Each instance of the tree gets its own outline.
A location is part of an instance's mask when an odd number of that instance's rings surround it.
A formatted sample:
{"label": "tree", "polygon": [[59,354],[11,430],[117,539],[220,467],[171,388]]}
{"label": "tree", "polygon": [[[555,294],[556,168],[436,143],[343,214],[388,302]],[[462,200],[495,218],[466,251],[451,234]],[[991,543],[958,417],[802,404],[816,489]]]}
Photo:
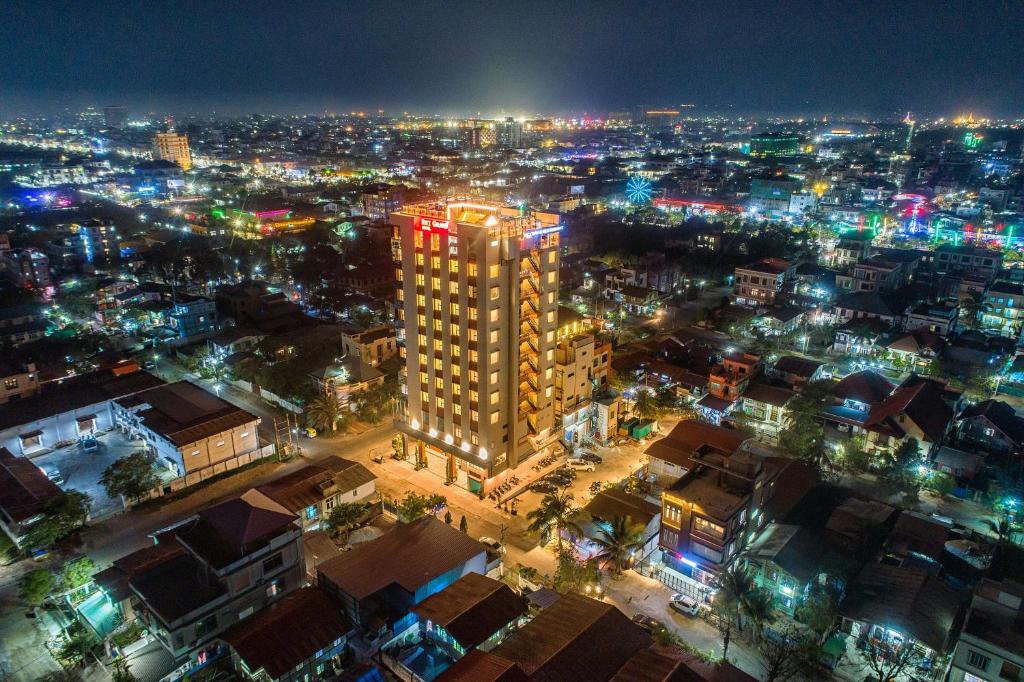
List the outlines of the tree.
{"label": "tree", "polygon": [[933,472],[926,481],[925,487],[930,490],[942,499],[947,498],[956,487],[956,482],[954,478],[945,472]]}
{"label": "tree", "polygon": [[339,399],[334,391],[329,391],[314,398],[307,403],[305,411],[307,423],[321,431],[325,431],[329,429],[334,432],[347,430],[351,414],[344,410]]}
{"label": "tree", "polygon": [[19,594],[22,600],[29,606],[36,606],[41,604],[54,590],[56,583],[54,576],[47,568],[37,568],[23,575],[19,581]]}
{"label": "tree", "polygon": [[984,519],[983,523],[986,528],[991,534],[996,536],[996,542],[991,563],[994,564],[997,557],[1006,551],[1007,547],[1012,544],[1011,540],[1013,531],[1010,519],[1004,516],[998,519]]}
{"label": "tree", "polygon": [[86,494],[73,489],[67,491],[50,501],[43,510],[43,518],[31,525],[25,536],[24,545],[32,549],[47,549],[83,526],[88,518],[91,497]]}
{"label": "tree", "polygon": [[332,533],[343,533],[346,537],[353,527],[363,519],[369,509],[370,505],[366,503],[360,503],[356,502],[348,503],[343,502],[337,505],[331,510],[326,519],[326,523]]}
{"label": "tree", "polygon": [[100,482],[111,498],[122,496],[136,503],[158,484],[159,480],[147,453],[143,451],[137,451],[114,462],[105,469],[100,478]]}
{"label": "tree", "polygon": [[646,420],[657,419],[660,413],[660,408],[658,404],[653,390],[645,386],[637,386],[634,390],[636,399],[633,405],[632,412],[638,417]]}
{"label": "tree", "polygon": [[726,657],[734,626],[742,628],[742,619],[744,615],[752,615],[756,618],[761,618],[762,598],[750,570],[735,563],[716,578],[716,586],[718,590],[715,594],[712,607],[718,616],[718,626],[723,638],[723,661]]}
{"label": "tree", "polygon": [[393,452],[393,458],[400,461],[405,460],[407,457],[404,446],[405,443],[403,434],[399,433],[394,436],[391,441]]}
{"label": "tree", "polygon": [[923,662],[923,655],[917,651],[915,644],[911,639],[897,645],[892,643],[873,645],[864,657],[868,668],[877,682],[894,682],[906,673],[915,669]]}
{"label": "tree", "polygon": [[831,395],[830,387],[827,382],[816,382],[806,386],[801,393],[790,400],[786,405],[787,417],[786,427],[779,433],[779,444],[799,459],[815,467],[822,474],[831,473],[832,464],[824,437],[824,429],[818,421],[820,415],[827,405]]}
{"label": "tree", "polygon": [[644,543],[643,531],[645,527],[641,524],[633,523],[630,517],[616,516],[611,523],[602,523],[598,525],[596,533],[589,538],[600,550],[595,557],[599,561],[611,566],[612,573],[616,575],[620,574],[638,548],[642,548]]}
{"label": "tree", "polygon": [[389,379],[378,385],[355,393],[350,397],[355,406],[355,412],[360,420],[373,424],[379,423],[391,412],[399,393],[397,380]]}
{"label": "tree", "polygon": [[824,586],[815,581],[811,586],[806,598],[798,605],[795,614],[796,619],[810,628],[821,639],[827,637],[831,632],[838,614],[838,599],[834,585]]}
{"label": "tree", "polygon": [[67,670],[61,669],[46,673],[37,678],[37,682],[82,682],[82,677],[80,672],[76,670]]}
{"label": "tree", "polygon": [[582,532],[577,522],[581,515],[581,510],[574,505],[574,495],[566,489],[546,494],[538,507],[528,512],[527,517],[530,521],[528,531],[546,535],[553,529],[556,535],[558,551],[561,552],[563,546],[562,531],[566,529],[572,536],[580,536]]}
{"label": "tree", "polygon": [[465,515],[462,515],[460,519],[459,528],[460,531],[468,535],[468,523]]}
{"label": "tree", "polygon": [[129,669],[126,660],[122,657],[117,659],[113,663],[113,667],[112,676],[113,682],[136,682],[137,679]]}
{"label": "tree", "polygon": [[411,522],[425,515],[440,506],[445,504],[446,500],[443,496],[437,495],[425,496],[410,491],[398,502],[398,515],[400,520],[406,523]]}
{"label": "tree", "polygon": [[96,572],[96,567],[91,558],[84,556],[65,563],[61,570],[60,581],[65,590],[74,590],[90,582],[94,573]]}
{"label": "tree", "polygon": [[760,657],[760,661],[765,673],[764,682],[776,682],[776,680],[788,680],[800,678],[802,673],[813,670],[817,658],[818,648],[813,641],[795,627],[790,626],[773,637],[766,637],[759,640],[757,646]]}
{"label": "tree", "polygon": [[450,509],[448,511],[447,509],[444,517],[444,521],[447,525],[451,525],[453,521],[453,518]]}
{"label": "tree", "polygon": [[57,654],[58,659],[64,664],[72,667],[81,663],[97,645],[98,641],[93,633],[80,624],[76,623],[69,628],[67,638]]}
{"label": "tree", "polygon": [[600,594],[600,586],[601,572],[598,567],[596,559],[580,559],[570,548],[559,549],[557,569],[554,581],[555,587],[583,594]]}
{"label": "tree", "polygon": [[981,311],[981,304],[980,295],[976,293],[971,293],[960,301],[960,310],[959,321],[968,329],[977,329],[979,325],[979,315]]}

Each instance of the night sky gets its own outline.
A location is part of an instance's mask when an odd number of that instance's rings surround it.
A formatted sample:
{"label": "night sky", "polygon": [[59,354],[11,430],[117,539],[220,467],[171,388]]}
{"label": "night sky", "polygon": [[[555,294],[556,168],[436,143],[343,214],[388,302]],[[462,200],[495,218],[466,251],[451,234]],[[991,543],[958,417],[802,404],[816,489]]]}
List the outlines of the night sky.
{"label": "night sky", "polygon": [[912,109],[918,115],[946,115],[972,110],[979,114],[1017,116],[1024,113],[1024,2],[1017,0],[900,2],[763,0],[759,2],[521,2],[395,2],[368,0],[361,2],[193,2],[1,0],[0,5],[0,114],[121,103],[136,113],[152,110],[179,112],[318,112],[384,108],[387,113],[511,114],[587,112],[598,115],[643,104],[696,104],[698,112],[817,114],[885,114]]}

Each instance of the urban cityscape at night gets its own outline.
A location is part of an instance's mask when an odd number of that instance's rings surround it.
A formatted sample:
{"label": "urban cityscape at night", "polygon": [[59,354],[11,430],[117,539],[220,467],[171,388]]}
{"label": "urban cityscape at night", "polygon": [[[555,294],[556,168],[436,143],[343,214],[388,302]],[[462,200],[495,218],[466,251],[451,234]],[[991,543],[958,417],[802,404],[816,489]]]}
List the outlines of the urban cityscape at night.
{"label": "urban cityscape at night", "polygon": [[35,2],[8,0],[0,15],[0,682],[788,682],[1024,682],[1024,4],[1010,1],[546,2]]}

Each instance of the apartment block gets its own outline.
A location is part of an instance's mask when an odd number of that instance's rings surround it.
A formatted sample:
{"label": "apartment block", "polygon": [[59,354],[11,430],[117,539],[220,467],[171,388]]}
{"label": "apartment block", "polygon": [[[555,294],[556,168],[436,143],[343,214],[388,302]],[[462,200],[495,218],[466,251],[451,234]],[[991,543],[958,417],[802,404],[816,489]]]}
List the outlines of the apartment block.
{"label": "apartment block", "polygon": [[554,406],[556,423],[563,429],[563,439],[572,444],[579,438],[588,438],[595,428],[592,398],[607,388],[611,362],[611,344],[599,342],[592,334],[579,334],[568,337],[559,338],[555,356],[555,397]]}

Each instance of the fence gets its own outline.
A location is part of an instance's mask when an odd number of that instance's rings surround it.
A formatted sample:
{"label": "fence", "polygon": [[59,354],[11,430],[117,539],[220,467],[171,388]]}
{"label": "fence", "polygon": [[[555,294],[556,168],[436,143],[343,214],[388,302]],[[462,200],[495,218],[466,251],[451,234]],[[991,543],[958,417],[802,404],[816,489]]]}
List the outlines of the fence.
{"label": "fence", "polygon": [[237,379],[226,381],[231,385],[239,389],[252,394],[266,401],[279,406],[291,412],[298,414],[302,414],[302,408],[295,404],[256,384],[243,380]]}
{"label": "fence", "polygon": [[213,477],[261,460],[271,456],[275,453],[275,445],[267,444],[256,450],[219,462],[207,467],[189,473],[185,476],[174,479],[168,483],[151,489],[148,494],[142,496],[135,504],[148,500],[162,497],[185,489],[191,486]]}

